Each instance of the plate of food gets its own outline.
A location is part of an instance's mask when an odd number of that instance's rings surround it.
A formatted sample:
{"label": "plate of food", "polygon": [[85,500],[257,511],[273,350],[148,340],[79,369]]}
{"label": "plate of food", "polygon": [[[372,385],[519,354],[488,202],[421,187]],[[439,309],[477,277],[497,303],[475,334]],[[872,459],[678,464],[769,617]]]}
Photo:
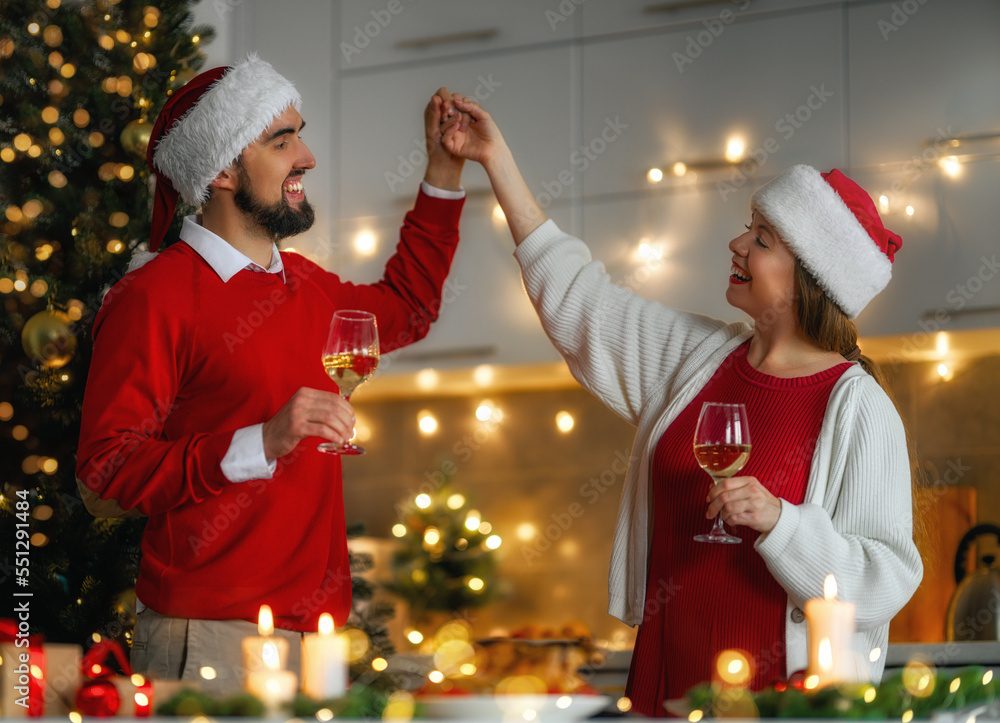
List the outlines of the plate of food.
{"label": "plate of food", "polygon": [[583,720],[599,713],[612,702],[609,696],[585,694],[571,695],[566,694],[486,695],[460,695],[421,696],[417,698],[418,714],[425,718],[458,719],[472,719],[486,721],[502,721],[506,720],[529,721],[545,720],[566,722]]}

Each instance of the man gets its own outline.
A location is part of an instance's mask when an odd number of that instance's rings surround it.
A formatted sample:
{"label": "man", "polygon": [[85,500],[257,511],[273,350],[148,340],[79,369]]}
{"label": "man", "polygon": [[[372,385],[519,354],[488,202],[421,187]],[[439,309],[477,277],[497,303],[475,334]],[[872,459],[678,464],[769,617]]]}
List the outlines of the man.
{"label": "man", "polygon": [[343,626],[350,611],[351,584],[346,543],[340,456],[319,453],[318,441],[342,442],[351,436],[355,414],[322,369],[322,347],[334,309],[364,309],[376,314],[383,354],[423,337],[438,313],[442,289],[458,239],[458,221],[465,196],[459,185],[463,163],[440,146],[444,88],[431,101],[425,114],[429,160],[421,192],[401,231],[401,241],[380,283],[351,285],[298,255],[278,252],[276,240],[308,230],[315,215],[304,194],[303,177],[316,163],[301,137],[300,97],[292,84],[253,54],[236,65],[202,73],[173,95],[154,124],[147,158],[157,177],[150,248],[156,251],[171,221],[178,196],[203,205],[201,215],[185,217],[180,240],[122,279],[107,295],[94,324],[95,347],[83,407],[77,474],[85,495],[147,518],[136,590],[139,603],[131,657],[136,670],[158,678],[198,679],[204,666],[216,671],[207,688],[230,692],[241,685],[240,640],[255,633],[260,605],[272,607],[278,635],[291,638],[289,668],[297,669],[300,633],[316,630],[320,613],[329,612]]}

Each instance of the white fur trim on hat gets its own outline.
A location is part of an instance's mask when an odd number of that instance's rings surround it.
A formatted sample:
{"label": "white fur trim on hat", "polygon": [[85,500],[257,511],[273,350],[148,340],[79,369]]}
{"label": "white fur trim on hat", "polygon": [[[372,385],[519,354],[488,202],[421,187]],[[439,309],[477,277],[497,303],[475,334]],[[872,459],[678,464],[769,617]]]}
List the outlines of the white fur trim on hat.
{"label": "white fur trim on hat", "polygon": [[301,107],[301,97],[291,82],[275,71],[271,65],[251,53],[242,61],[234,65],[202,95],[193,107],[178,121],[174,123],[156,145],[153,163],[172,183],[184,200],[192,204],[202,204],[208,199],[210,183],[224,170],[291,105],[297,110]]}
{"label": "white fur trim on hat", "polygon": [[839,195],[817,170],[807,165],[797,165],[789,169],[755,192],[751,200],[751,208],[762,213],[835,303],[852,319],[858,316],[871,299],[886,287],[890,279],[892,264]]}

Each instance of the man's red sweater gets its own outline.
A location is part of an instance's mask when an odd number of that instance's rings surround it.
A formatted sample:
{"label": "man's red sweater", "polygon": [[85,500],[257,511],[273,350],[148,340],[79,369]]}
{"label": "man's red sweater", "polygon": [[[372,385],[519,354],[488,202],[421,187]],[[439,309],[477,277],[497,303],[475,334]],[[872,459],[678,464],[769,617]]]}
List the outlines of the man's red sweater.
{"label": "man's red sweater", "polygon": [[458,241],[458,221],[463,203],[421,195],[405,220],[396,254],[388,262],[383,280],[373,285],[353,285],[296,254],[281,253],[286,276],[243,270],[225,283],[191,246],[179,242],[118,282],[107,295],[94,323],[95,346],[83,406],[77,475],[89,489],[148,516],[136,593],[142,602],[167,617],[256,620],[261,603],[271,605],[277,626],[295,630],[315,630],[320,612],[330,612],[341,626],[350,612],[351,584],[346,542],[340,457],[317,452],[318,438],[303,440],[292,453],[281,458],[272,478],[231,484],[219,468],[236,430],[269,420],[301,386],[337,391],[321,365],[322,348],[333,311],[339,308],[367,309],[377,316],[382,354],[424,337],[439,311],[442,288]]}

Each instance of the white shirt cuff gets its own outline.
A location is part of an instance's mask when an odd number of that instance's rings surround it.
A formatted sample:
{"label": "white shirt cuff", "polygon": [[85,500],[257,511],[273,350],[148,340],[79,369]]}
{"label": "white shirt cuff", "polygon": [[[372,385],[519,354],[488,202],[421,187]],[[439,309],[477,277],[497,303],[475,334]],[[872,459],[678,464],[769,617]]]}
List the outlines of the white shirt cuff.
{"label": "white shirt cuff", "polygon": [[443,189],[430,185],[425,181],[421,181],[421,190],[427,195],[433,197],[450,200],[459,200],[465,198],[466,194],[465,190],[461,189],[457,191]]}
{"label": "white shirt cuff", "polygon": [[256,479],[270,479],[275,471],[277,465],[276,460],[269,460],[265,457],[263,442],[262,423],[237,430],[234,434],[229,448],[220,465],[223,473],[228,480],[233,483],[238,483]]}

